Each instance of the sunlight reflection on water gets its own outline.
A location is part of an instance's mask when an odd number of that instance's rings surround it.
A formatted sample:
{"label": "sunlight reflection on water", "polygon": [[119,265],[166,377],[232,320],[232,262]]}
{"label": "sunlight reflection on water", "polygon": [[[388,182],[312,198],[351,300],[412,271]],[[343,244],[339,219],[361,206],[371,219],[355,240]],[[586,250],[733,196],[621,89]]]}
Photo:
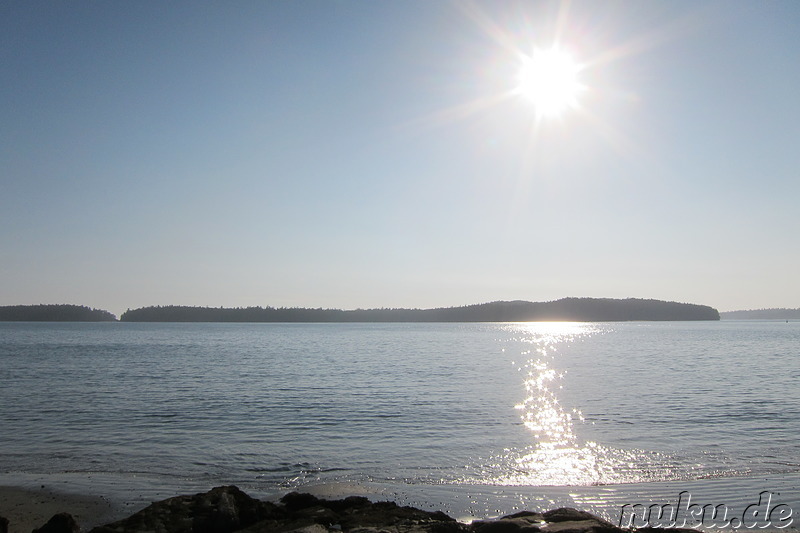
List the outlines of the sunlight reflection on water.
{"label": "sunlight reflection on water", "polygon": [[574,421],[585,422],[579,407],[561,405],[558,395],[567,372],[556,364],[559,351],[566,349],[573,343],[609,332],[610,328],[596,324],[574,323],[533,323],[508,325],[515,333],[514,341],[530,347],[520,351],[524,361],[512,363],[522,375],[525,398],[514,407],[519,410],[522,422],[533,434],[535,445],[526,448],[510,450],[492,459],[479,475],[484,483],[513,486],[528,485],[546,486],[595,485],[676,479],[673,457],[660,453],[641,450],[624,450],[607,447],[591,441],[581,442],[574,430]]}

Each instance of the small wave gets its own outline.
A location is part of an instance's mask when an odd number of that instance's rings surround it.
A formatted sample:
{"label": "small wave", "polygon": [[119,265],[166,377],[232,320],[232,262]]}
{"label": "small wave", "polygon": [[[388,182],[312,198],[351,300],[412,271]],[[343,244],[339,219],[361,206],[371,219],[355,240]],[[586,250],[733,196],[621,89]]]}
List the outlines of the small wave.
{"label": "small wave", "polygon": [[594,486],[671,481],[682,481],[746,475],[747,471],[731,469],[725,465],[724,457],[695,457],[636,449],[628,450],[609,447],[590,442],[583,445],[550,448],[535,446],[508,451],[497,455],[485,462],[469,475],[453,480],[454,483],[508,486]]}

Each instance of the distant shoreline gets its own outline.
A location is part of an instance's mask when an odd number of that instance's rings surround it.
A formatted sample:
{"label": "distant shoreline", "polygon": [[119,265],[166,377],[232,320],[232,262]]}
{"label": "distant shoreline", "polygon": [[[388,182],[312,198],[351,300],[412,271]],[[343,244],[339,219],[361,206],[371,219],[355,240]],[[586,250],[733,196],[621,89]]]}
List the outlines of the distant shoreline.
{"label": "distant shoreline", "polygon": [[[456,307],[425,309],[388,308],[344,310],[339,309],[253,307],[241,308],[220,308],[189,306],[151,306],[125,311],[119,318],[120,322],[195,322],[278,323],[341,323],[364,322],[370,323],[487,322],[552,322],[559,321],[582,322],[663,321],[720,321],[720,313],[710,306],[650,299],[564,298],[548,302],[502,301]],[[61,305],[10,306],[0,307],[0,321],[56,321],[85,322],[116,321],[117,317],[107,311],[81,306],[61,304]]]}
{"label": "distant shoreline", "polygon": [[44,321],[63,322],[110,322],[117,321],[117,317],[108,311],[100,309],[95,309],[85,306],[66,304],[40,304],[38,305],[24,305],[0,306],[0,321],[40,322]]}
{"label": "distant shoreline", "polygon": [[800,320],[800,308],[796,309],[778,308],[770,309],[748,310],[741,310],[724,312],[720,312],[720,317],[724,320]]}

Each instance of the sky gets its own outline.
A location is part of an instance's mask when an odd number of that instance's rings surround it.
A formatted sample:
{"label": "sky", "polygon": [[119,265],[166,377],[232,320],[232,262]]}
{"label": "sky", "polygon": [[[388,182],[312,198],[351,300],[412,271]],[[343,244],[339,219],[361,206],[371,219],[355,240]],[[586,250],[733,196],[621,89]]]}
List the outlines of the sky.
{"label": "sky", "polygon": [[[795,0],[763,2],[725,1],[404,1],[54,2],[9,0],[0,9],[0,305],[72,302],[115,312],[152,305],[444,308],[500,300],[546,301],[566,297],[652,298],[709,305],[721,310],[800,307],[800,6]],[[522,58],[555,46],[575,59],[581,89],[574,106],[555,116],[542,117],[516,90]]]}

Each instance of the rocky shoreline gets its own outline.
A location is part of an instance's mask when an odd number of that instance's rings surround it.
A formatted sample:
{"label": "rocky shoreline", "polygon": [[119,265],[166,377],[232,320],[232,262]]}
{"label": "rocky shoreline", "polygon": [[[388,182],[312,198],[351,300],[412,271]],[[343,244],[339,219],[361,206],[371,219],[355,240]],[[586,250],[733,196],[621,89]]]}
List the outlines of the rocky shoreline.
{"label": "rocky shoreline", "polygon": [[[222,486],[200,494],[173,497],[154,503],[126,518],[90,529],[87,533],[290,533],[535,533],[621,533],[629,531],[587,512],[569,508],[561,508],[542,512],[524,511],[496,519],[475,521],[468,524],[460,522],[440,511],[432,512],[398,505],[392,502],[372,502],[365,497],[353,496],[338,500],[319,499],[313,495],[293,492],[286,495],[277,503],[255,499],[234,486]],[[31,533],[81,533],[80,526],[71,514],[61,511]],[[9,521],[0,516],[0,533],[8,533]],[[654,528],[639,528],[637,532],[646,533]],[[675,529],[676,533],[696,530]]]}

